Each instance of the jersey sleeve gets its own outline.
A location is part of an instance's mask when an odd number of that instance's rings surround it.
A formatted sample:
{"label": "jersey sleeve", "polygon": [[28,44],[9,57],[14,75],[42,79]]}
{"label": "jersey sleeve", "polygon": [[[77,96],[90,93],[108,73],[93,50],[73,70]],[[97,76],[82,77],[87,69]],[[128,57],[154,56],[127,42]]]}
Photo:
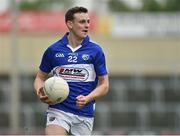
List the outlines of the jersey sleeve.
{"label": "jersey sleeve", "polygon": [[47,48],[42,57],[41,62],[39,67],[41,71],[48,73],[50,72],[52,68],[51,63],[50,59],[51,61],[51,53],[49,48]]}
{"label": "jersey sleeve", "polygon": [[107,70],[106,65],[106,61],[104,53],[102,49],[100,49],[97,54],[95,60],[95,66],[94,64],[95,68],[95,69],[97,76],[102,76],[107,74],[108,73]]}

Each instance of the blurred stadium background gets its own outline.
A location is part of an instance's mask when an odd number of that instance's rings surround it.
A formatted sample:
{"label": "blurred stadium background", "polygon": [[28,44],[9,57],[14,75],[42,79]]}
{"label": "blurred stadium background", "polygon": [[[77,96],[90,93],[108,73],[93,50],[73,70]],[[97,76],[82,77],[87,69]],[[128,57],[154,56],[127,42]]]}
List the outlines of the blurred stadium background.
{"label": "blurred stadium background", "polygon": [[97,101],[94,129],[94,134],[122,135],[127,134],[134,134],[138,135],[143,134],[156,134],[161,135],[180,134],[180,0],[74,0],[0,0],[0,118],[0,134],[43,134],[43,130],[45,126],[45,112],[47,105],[40,102],[35,95],[33,87],[33,83],[41,58],[43,51],[51,44],[59,39],[66,30],[64,22],[64,14],[67,9],[75,5],[88,7],[91,17],[91,30],[90,34],[93,40],[101,44],[106,54],[108,68],[110,76],[110,90],[108,95],[102,98]]}

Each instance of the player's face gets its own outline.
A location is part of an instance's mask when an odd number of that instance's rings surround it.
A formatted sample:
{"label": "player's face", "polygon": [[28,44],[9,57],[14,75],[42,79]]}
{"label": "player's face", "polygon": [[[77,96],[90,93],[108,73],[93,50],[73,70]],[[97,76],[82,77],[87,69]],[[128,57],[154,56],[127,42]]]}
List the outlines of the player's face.
{"label": "player's face", "polygon": [[74,14],[74,20],[72,21],[72,25],[71,32],[78,38],[82,39],[86,37],[88,33],[89,29],[90,22],[89,15],[86,13],[78,13]]}

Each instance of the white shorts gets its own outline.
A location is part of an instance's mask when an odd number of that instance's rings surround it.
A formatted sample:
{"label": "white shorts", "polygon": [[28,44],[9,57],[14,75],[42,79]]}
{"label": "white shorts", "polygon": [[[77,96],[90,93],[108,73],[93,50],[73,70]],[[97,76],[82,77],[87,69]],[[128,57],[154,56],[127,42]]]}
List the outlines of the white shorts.
{"label": "white shorts", "polygon": [[47,121],[46,126],[51,125],[51,124],[60,126],[66,129],[69,134],[74,135],[91,135],[91,134],[93,127],[94,118],[92,116],[92,118],[80,116],[70,113],[69,113],[59,110],[51,108],[50,107],[47,111]]}

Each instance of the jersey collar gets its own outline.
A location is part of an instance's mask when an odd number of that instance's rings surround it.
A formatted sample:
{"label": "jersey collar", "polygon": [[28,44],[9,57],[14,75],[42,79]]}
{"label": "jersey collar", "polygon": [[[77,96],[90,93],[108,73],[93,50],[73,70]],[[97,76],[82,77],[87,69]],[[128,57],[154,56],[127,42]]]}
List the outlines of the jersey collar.
{"label": "jersey collar", "polygon": [[[65,34],[62,38],[61,40],[64,45],[68,45],[68,38],[69,32],[65,33]],[[89,36],[86,36],[83,40],[81,44],[83,46],[87,45],[90,39]]]}

